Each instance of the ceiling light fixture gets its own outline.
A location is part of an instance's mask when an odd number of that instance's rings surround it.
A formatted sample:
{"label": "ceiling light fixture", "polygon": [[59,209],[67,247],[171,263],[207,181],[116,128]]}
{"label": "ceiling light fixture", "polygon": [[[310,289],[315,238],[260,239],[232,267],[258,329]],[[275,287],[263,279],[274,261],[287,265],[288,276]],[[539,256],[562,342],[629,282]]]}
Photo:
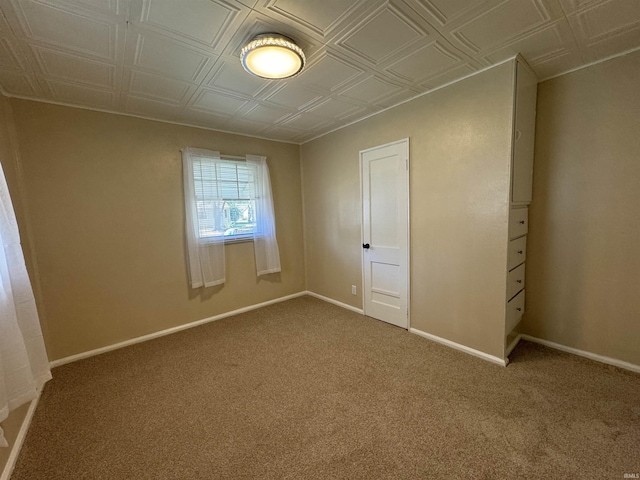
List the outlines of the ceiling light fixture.
{"label": "ceiling light fixture", "polygon": [[270,79],[281,79],[290,77],[295,75],[302,71],[305,63],[305,57],[301,48],[291,39],[282,35],[274,33],[259,34],[241,50],[241,62],[245,70],[250,73],[259,77]]}

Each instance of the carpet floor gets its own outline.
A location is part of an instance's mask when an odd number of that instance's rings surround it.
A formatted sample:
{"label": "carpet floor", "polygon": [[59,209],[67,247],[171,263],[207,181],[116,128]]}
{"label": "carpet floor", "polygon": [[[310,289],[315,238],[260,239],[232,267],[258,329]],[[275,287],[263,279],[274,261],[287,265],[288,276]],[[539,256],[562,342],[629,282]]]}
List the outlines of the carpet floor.
{"label": "carpet floor", "polygon": [[621,479],[640,472],[640,375],[522,341],[513,353],[507,369],[437,344],[400,329],[309,297],[303,297],[56,368],[44,391],[11,480],[102,479],[454,479]]}

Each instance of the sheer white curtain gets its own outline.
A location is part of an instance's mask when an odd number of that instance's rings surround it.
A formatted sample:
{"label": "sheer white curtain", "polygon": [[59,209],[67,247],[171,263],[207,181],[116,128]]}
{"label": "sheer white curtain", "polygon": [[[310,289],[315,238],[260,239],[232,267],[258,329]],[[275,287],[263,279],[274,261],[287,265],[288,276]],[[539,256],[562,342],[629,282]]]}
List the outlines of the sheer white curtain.
{"label": "sheer white curtain", "polygon": [[[186,218],[186,228],[189,274],[189,280],[192,288],[209,287],[225,283],[225,268],[224,237],[220,235],[213,235],[213,231],[208,232],[211,228],[211,215],[207,215],[206,209],[220,210],[223,203],[221,196],[221,191],[214,182],[198,182],[197,189],[194,177],[204,178],[208,176],[206,171],[216,167],[209,160],[220,159],[220,152],[187,147],[181,150],[183,162],[183,172]],[[198,205],[200,201],[200,216]]]}
{"label": "sheer white curtain", "polygon": [[[51,376],[50,370],[32,289],[26,269],[17,225],[3,170],[0,167],[0,395],[0,422],[6,419],[11,411],[36,397],[37,391]],[[2,428],[0,428],[0,446],[8,446]]]}
{"label": "sheer white curtain", "polygon": [[256,215],[257,223],[254,232],[254,244],[256,268],[258,276],[282,271],[281,270],[280,259],[276,235],[275,219],[269,171],[265,156],[246,155],[246,160],[249,164],[253,165],[256,171],[255,203],[256,207]]}

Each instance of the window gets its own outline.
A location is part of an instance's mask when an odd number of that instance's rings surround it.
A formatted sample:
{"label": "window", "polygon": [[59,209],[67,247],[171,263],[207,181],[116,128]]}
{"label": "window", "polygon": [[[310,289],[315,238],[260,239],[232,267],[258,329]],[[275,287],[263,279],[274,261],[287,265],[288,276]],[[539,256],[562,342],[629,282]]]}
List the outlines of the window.
{"label": "window", "polygon": [[198,219],[198,235],[200,239],[223,236],[229,239],[239,239],[252,238],[256,230],[256,169],[254,165],[245,162],[221,159],[200,158],[193,162],[193,173],[194,189]]}
{"label": "window", "polygon": [[279,252],[276,236],[275,217],[268,164],[265,156],[247,155],[243,157],[221,157],[220,152],[187,147],[182,149],[185,204],[186,236],[189,281],[192,288],[209,287],[224,283],[226,278],[225,243],[231,240],[253,239],[253,243],[257,277],[281,271]]}

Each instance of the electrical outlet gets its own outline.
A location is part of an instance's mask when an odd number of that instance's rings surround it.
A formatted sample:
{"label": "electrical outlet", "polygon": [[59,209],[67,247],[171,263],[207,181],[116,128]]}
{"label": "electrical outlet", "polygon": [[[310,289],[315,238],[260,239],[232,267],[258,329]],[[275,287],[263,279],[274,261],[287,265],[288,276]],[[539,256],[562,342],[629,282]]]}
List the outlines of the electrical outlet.
{"label": "electrical outlet", "polygon": [[356,295],[357,294],[357,290],[355,285],[352,285],[352,289],[351,291],[352,295]]}

